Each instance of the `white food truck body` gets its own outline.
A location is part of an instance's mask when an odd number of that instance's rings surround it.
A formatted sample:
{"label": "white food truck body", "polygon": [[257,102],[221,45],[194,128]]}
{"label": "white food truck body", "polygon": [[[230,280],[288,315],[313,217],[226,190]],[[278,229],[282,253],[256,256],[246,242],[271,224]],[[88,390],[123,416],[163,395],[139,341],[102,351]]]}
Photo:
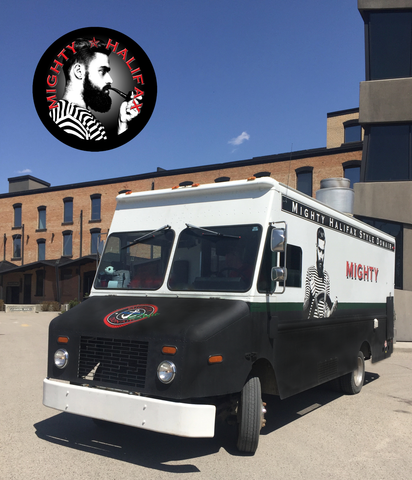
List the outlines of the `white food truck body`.
{"label": "white food truck body", "polygon": [[[364,379],[364,359],[381,360],[391,355],[393,347],[394,238],[350,216],[337,211],[266,176],[260,179],[191,186],[155,191],[122,194],[117,197],[117,206],[90,297],[86,302],[54,320],[50,327],[48,377],[44,384],[44,404],[60,410],[177,435],[196,436],[214,436],[215,408],[237,419],[239,430],[238,448],[243,451],[255,452],[265,413],[260,392],[285,397],[334,379],[346,393],[359,393]],[[109,364],[119,342],[126,351],[130,344],[140,352],[135,355],[119,354],[119,367]],[[67,343],[59,344],[58,338],[68,338]]]}

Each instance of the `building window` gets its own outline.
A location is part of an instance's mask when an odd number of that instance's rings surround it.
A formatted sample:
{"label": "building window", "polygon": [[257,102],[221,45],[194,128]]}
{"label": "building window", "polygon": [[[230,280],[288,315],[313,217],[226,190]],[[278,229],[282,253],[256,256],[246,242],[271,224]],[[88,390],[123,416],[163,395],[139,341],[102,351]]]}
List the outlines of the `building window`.
{"label": "building window", "polygon": [[360,181],[360,177],[361,161],[357,160],[353,160],[353,161],[344,162],[342,166],[343,166],[344,174],[344,178],[349,179],[350,181],[350,188],[353,188],[354,184],[359,182]]}
{"label": "building window", "polygon": [[90,229],[91,239],[91,246],[90,253],[93,254],[97,254],[98,252],[98,248],[100,241],[100,235],[101,229],[92,229],[91,231]]}
{"label": "building window", "polygon": [[40,261],[45,260],[46,256],[45,254],[45,250],[46,244],[45,239],[39,239],[37,240],[38,248],[38,261]]}
{"label": "building window", "polygon": [[309,196],[312,196],[312,181],[313,167],[302,167],[295,170],[296,174],[296,180],[297,190]]}
{"label": "building window", "polygon": [[73,221],[73,199],[72,197],[68,197],[64,199],[63,198],[64,206],[64,214],[63,223],[72,223]]}
{"label": "building window", "polygon": [[377,11],[375,12],[370,12],[365,20],[367,44],[366,60],[367,58],[366,80],[374,80],[409,77],[411,76],[412,11]]}
{"label": "building window", "polygon": [[70,280],[72,277],[72,270],[70,269],[66,269],[62,268],[60,271],[60,280],[64,281],[66,280]]}
{"label": "building window", "polygon": [[14,212],[14,227],[21,227],[22,225],[22,204],[15,204],[14,206],[13,204]]}
{"label": "building window", "polygon": [[362,180],[368,182],[412,180],[410,165],[411,161],[411,124],[393,124],[391,125],[372,125],[368,127],[365,132],[365,147],[364,151],[365,159],[362,175]]}
{"label": "building window", "polygon": [[13,259],[20,259],[21,257],[21,235],[13,235]]}
{"label": "building window", "polygon": [[95,195],[91,195],[91,219],[92,221],[96,221],[101,219],[101,195],[99,194],[93,194]]}
{"label": "building window", "polygon": [[72,231],[64,231],[63,234],[63,256],[72,256]]}
{"label": "building window", "polygon": [[45,274],[44,270],[37,270],[36,273],[36,291],[35,295],[38,296],[44,296],[44,284]]}
{"label": "building window", "polygon": [[38,207],[38,229],[41,230],[45,230],[46,228],[46,208],[45,206],[42,206]]}
{"label": "building window", "polygon": [[356,215],[357,218],[370,225],[388,234],[392,235],[396,239],[395,256],[395,289],[403,289],[403,224],[367,217],[360,216]]}
{"label": "building window", "polygon": [[362,133],[361,126],[358,122],[357,120],[351,120],[349,121],[344,123],[344,143],[356,142],[360,142],[362,139]]}

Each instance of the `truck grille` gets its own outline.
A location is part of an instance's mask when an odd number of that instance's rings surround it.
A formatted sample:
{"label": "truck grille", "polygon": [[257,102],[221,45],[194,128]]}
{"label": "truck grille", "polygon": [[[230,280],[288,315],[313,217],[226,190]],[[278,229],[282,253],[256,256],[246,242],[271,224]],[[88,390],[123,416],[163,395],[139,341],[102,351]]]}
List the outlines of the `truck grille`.
{"label": "truck grille", "polygon": [[81,336],[78,372],[78,378],[115,385],[132,387],[142,389],[145,385],[148,349],[148,342],[132,340],[102,338]]}

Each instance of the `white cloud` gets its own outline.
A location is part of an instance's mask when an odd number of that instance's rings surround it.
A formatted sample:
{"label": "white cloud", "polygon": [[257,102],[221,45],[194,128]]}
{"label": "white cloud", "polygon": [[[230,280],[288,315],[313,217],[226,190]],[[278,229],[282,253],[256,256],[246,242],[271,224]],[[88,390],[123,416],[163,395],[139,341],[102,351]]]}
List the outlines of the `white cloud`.
{"label": "white cloud", "polygon": [[25,174],[32,173],[32,170],[30,169],[23,169],[25,170],[17,171],[18,174]]}
{"label": "white cloud", "polygon": [[239,136],[232,139],[227,143],[237,146],[242,144],[245,140],[249,140],[250,136],[247,132],[242,132]]}

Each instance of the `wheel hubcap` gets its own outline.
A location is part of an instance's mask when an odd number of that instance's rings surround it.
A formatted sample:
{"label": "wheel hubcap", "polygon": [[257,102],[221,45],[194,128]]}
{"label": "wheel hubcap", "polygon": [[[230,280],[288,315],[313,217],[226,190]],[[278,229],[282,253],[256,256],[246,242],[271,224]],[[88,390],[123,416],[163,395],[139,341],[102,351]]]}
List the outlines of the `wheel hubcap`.
{"label": "wheel hubcap", "polygon": [[266,407],[266,403],[264,402],[262,402],[261,411],[261,428],[263,428],[266,424],[265,414],[267,413]]}
{"label": "wheel hubcap", "polygon": [[362,359],[358,357],[358,364],[357,368],[354,372],[354,381],[356,385],[357,386],[361,385],[363,378],[363,364]]}

